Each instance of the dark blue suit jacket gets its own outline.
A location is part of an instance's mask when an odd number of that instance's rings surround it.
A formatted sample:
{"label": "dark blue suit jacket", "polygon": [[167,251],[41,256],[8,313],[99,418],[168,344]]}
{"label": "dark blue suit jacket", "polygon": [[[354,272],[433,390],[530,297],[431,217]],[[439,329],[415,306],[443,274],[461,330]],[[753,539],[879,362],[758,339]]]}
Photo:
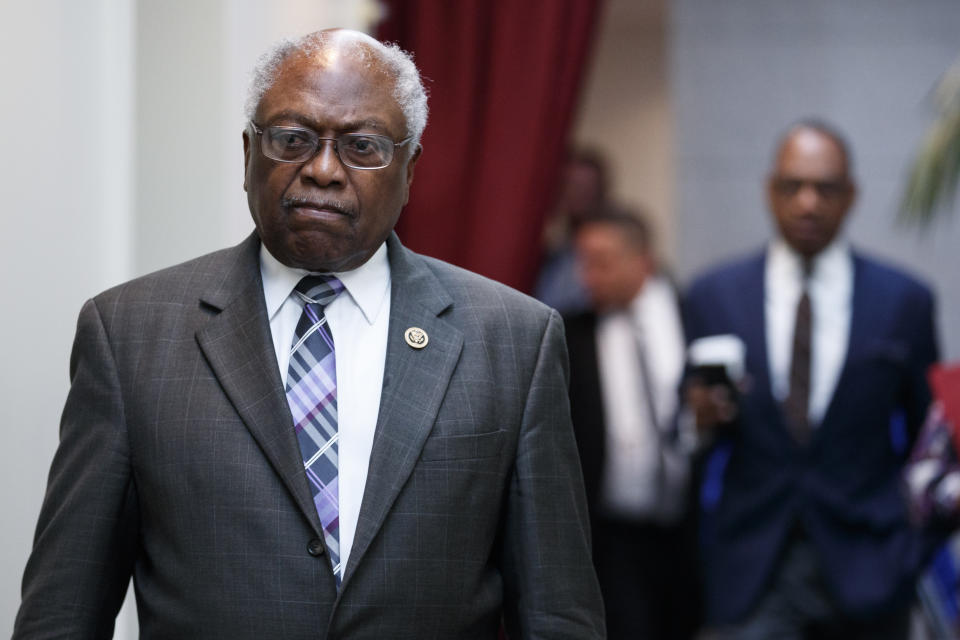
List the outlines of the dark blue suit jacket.
{"label": "dark blue suit jacket", "polygon": [[854,253],[853,307],[848,352],[833,398],[809,445],[803,449],[791,437],[770,387],[764,317],[764,277],[765,251],[721,267],[694,281],[683,307],[687,340],[720,334],[737,334],[746,344],[746,367],[751,384],[742,397],[739,423],[729,436],[719,439],[705,458],[701,491],[701,533],[707,614],[712,622],[732,622],[746,615],[764,592],[789,535],[798,524],[816,547],[829,590],[842,610],[851,615],[869,615],[910,598],[912,582],[926,547],[924,541],[909,525],[899,486],[901,467],[931,399],[924,372],[937,358],[932,294],[926,287],[900,272]]}

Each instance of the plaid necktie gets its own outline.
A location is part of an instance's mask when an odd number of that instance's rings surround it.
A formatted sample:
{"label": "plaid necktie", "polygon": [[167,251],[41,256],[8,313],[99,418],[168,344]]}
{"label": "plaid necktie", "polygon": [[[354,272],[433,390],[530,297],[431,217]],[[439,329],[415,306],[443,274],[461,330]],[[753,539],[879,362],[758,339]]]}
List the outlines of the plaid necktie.
{"label": "plaid necktie", "polygon": [[325,318],[324,309],[344,288],[343,284],[333,276],[306,276],[295,286],[294,293],[304,301],[303,312],[296,328],[290,355],[286,392],[313,499],[323,528],[325,541],[338,587],[342,577],[339,542],[338,439],[336,369],[333,337]]}

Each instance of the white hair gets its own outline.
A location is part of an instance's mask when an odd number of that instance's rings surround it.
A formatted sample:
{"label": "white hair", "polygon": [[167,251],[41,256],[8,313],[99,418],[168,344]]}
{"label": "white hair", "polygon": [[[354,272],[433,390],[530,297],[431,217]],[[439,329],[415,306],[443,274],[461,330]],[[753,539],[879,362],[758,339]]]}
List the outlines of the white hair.
{"label": "white hair", "polygon": [[412,56],[394,43],[384,43],[359,32],[321,31],[308,34],[296,39],[285,39],[278,42],[260,57],[252,73],[245,109],[246,118],[252,121],[264,95],[275,82],[282,64],[291,56],[298,53],[309,56],[330,46],[348,47],[354,59],[369,67],[375,62],[380,63],[394,80],[393,95],[406,119],[407,135],[411,137],[411,148],[419,143],[427,122],[428,111],[427,94]]}

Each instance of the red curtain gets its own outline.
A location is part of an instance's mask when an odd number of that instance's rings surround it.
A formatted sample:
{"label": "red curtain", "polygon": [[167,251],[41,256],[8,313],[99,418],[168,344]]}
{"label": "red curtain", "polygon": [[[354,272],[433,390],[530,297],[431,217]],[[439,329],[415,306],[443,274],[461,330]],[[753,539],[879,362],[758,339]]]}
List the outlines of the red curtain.
{"label": "red curtain", "polygon": [[462,266],[523,290],[529,290],[539,267],[541,226],[552,202],[601,0],[386,0],[387,16],[378,33],[381,39],[393,41],[414,54],[430,95],[430,119],[422,141],[425,150],[417,166],[410,200],[397,229],[408,247]]}

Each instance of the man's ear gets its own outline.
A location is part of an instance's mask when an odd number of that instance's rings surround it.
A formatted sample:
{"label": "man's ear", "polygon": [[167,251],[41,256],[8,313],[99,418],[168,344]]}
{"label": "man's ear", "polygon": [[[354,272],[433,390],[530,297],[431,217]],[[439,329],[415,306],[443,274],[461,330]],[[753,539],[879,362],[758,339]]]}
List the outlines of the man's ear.
{"label": "man's ear", "polygon": [[407,174],[406,177],[407,187],[411,186],[413,179],[415,165],[422,152],[422,146],[418,143],[411,154],[410,160],[409,158],[406,169]]}
{"label": "man's ear", "polygon": [[846,201],[845,205],[848,211],[852,208],[857,199],[858,195],[858,189],[856,183],[851,180],[849,186],[848,191],[846,197]]}
{"label": "man's ear", "polygon": [[645,250],[639,257],[637,272],[640,279],[641,284],[656,274],[658,267],[656,258],[650,250]]}
{"label": "man's ear", "polygon": [[406,192],[404,198],[404,206],[406,205],[409,199],[409,191],[413,180],[415,165],[422,152],[422,145],[417,144],[410,157],[407,163],[405,180],[406,182]]}
{"label": "man's ear", "polygon": [[243,186],[245,192],[248,188],[247,180],[252,152],[252,142],[250,138],[248,130],[244,130],[242,134],[244,158],[244,177]]}

